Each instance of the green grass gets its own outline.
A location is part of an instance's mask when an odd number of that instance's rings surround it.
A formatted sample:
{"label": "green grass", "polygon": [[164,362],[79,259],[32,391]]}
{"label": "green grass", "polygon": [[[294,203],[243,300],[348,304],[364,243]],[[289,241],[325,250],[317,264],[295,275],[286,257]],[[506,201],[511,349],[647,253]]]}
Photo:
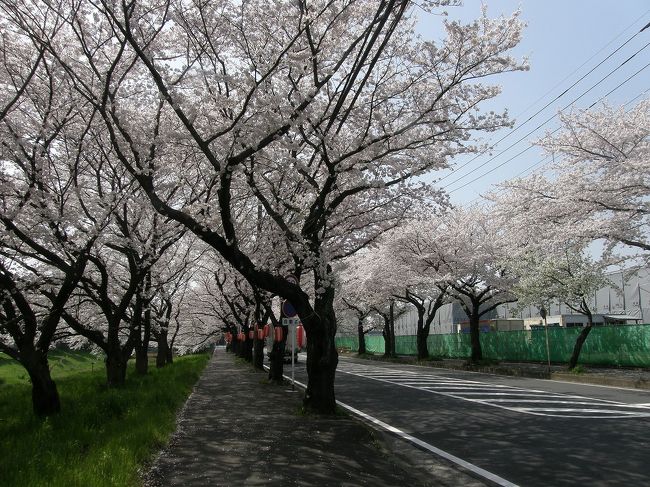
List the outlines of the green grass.
{"label": "green grass", "polygon": [[569,370],[572,374],[579,375],[585,374],[587,372],[587,368],[585,366],[578,364],[580,365],[577,365],[572,369]]}
{"label": "green grass", "polygon": [[[88,352],[64,351],[54,351],[48,354],[48,359],[52,376],[55,381],[59,379],[85,371],[91,371],[104,368],[102,356],[96,356]],[[29,379],[28,374],[22,366],[17,362],[4,354],[0,353],[0,384],[29,384]]]}
{"label": "green grass", "polygon": [[176,412],[188,395],[208,360],[208,355],[195,355],[177,358],[173,364],[162,369],[150,369],[151,373],[143,377],[135,376],[131,366],[125,387],[109,389],[105,386],[105,372],[102,364],[85,355],[64,354],[52,362],[52,372],[56,379],[62,403],[62,413],[46,419],[38,419],[32,414],[30,386],[7,361],[0,362],[0,375],[6,382],[0,384],[0,486],[46,486],[50,487],[94,486],[140,486],[138,471],[168,439],[175,426]]}

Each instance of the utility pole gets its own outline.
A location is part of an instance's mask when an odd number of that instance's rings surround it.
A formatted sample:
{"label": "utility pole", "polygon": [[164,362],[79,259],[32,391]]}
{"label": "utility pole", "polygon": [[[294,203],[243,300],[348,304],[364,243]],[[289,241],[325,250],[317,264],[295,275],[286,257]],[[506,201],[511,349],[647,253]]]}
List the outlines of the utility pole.
{"label": "utility pole", "polygon": [[542,318],[544,322],[545,336],[546,341],[547,363],[547,369],[550,377],[551,370],[550,361],[550,353],[549,340],[548,331],[547,316],[546,309],[542,306],[539,311]]}

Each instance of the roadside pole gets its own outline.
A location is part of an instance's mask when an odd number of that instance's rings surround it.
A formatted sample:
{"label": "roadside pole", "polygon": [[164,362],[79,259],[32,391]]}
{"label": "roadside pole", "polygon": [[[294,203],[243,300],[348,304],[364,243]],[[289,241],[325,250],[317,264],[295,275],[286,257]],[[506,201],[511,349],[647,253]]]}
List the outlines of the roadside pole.
{"label": "roadside pole", "polygon": [[544,307],[543,307],[538,311],[540,311],[540,315],[542,318],[544,322],[545,335],[546,341],[547,363],[547,369],[550,376],[551,371],[550,358],[550,350],[549,343],[548,328],[547,321],[546,317],[547,317],[546,311]]}
{"label": "roadside pole", "polygon": [[296,336],[297,326],[299,323],[299,318],[296,317],[292,318],[282,318],[282,325],[287,326],[290,337],[288,337],[287,342],[290,343],[291,351],[290,349],[291,361],[291,390],[286,392],[295,392],[295,360],[296,340]]}
{"label": "roadside pole", "polygon": [[[282,325],[288,327],[288,330],[291,335],[291,348],[290,352],[291,356],[291,392],[295,392],[295,361],[296,331],[299,320],[297,312],[289,300],[284,300],[281,305]],[[290,275],[285,278],[294,285],[298,285],[299,280],[296,276]]]}
{"label": "roadside pole", "polygon": [[291,366],[292,390],[295,390],[295,354],[296,338],[296,334],[297,326],[292,323],[291,328],[292,341],[291,360]]}

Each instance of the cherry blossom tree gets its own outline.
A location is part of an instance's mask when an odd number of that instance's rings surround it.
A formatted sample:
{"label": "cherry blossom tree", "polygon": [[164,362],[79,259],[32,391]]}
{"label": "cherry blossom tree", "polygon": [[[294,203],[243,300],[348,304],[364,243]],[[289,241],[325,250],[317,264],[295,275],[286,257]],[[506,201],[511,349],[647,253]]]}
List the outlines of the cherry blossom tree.
{"label": "cherry blossom tree", "polygon": [[[423,220],[415,220],[406,222],[401,226],[383,236],[379,245],[371,251],[356,255],[352,260],[348,272],[352,274],[355,289],[345,293],[341,299],[351,302],[348,307],[354,306],[358,315],[366,309],[380,309],[392,300],[397,300],[414,306],[417,312],[416,335],[418,359],[426,359],[429,355],[427,345],[430,328],[438,310],[447,302],[446,282],[429,264],[423,265],[419,258],[425,244],[421,232],[428,223]],[[364,297],[367,302],[364,307]]]}
{"label": "cherry blossom tree", "polygon": [[[76,98],[57,73],[56,61],[37,48],[29,49],[29,42],[9,29],[0,41],[4,56],[0,68],[0,83],[3,87],[0,111],[0,260],[0,350],[19,362],[28,372],[32,385],[32,400],[34,412],[39,415],[50,415],[60,410],[60,402],[56,386],[50,375],[47,355],[66,306],[83,276],[99,236],[107,224],[115,199],[101,199],[104,205],[91,215],[87,214],[82,195],[95,192],[93,185],[86,177],[85,136],[89,123],[79,114],[83,101]],[[45,23],[43,30],[56,30],[58,25]],[[20,65],[16,56],[26,56]]]}
{"label": "cherry blossom tree", "polygon": [[383,323],[382,335],[385,341],[385,356],[395,356],[395,341],[394,320],[407,311],[406,299],[402,297],[406,292],[406,284],[401,280],[403,276],[399,274],[395,261],[387,251],[387,246],[383,242],[371,249],[366,249],[345,260],[338,271],[340,284],[339,295],[339,307],[345,312],[353,314],[357,320],[357,331],[359,338],[359,350],[365,350],[365,333],[375,328],[375,324],[365,327],[363,321],[377,315]]}
{"label": "cherry blossom tree", "polygon": [[[151,332],[152,269],[163,255],[183,237],[184,231],[174,222],[167,221],[151,209],[148,205],[143,207],[137,191],[129,191],[128,187],[122,190],[128,194],[111,215],[113,224],[106,228],[102,236],[102,245],[88,258],[91,265],[81,282],[82,288],[78,294],[78,306],[63,316],[69,327],[101,348],[106,355],[107,384],[120,385],[125,382],[127,362],[134,350],[136,355],[136,368],[140,374],[146,374],[148,366],[147,354]],[[88,321],[83,319],[84,314],[91,313],[87,306],[96,306],[105,319]],[[108,179],[114,184],[121,178]]]}
{"label": "cherry blossom tree", "polygon": [[342,261],[336,268],[338,286],[336,296],[335,306],[339,324],[338,330],[342,333],[356,333],[358,337],[358,354],[366,354],[365,335],[376,328],[376,324],[372,320],[375,306],[385,301],[388,296],[381,296],[372,290],[368,288],[370,274],[368,266],[372,261],[372,256],[375,252],[364,250]]}
{"label": "cherry blossom tree", "polygon": [[[431,258],[434,254],[429,254],[429,259],[425,264],[420,258],[426,244],[425,236],[431,231],[427,228],[431,223],[426,219],[412,220],[394,232],[386,240],[384,251],[387,260],[393,260],[393,266],[384,268],[389,272],[394,288],[393,295],[397,298],[414,306],[417,312],[416,337],[418,359],[423,360],[429,357],[428,346],[427,342],[431,326],[438,310],[448,302],[448,285],[444,276],[439,273],[442,261],[437,263]],[[431,215],[431,219],[435,219],[435,215]]]}
{"label": "cherry blossom tree", "polygon": [[472,351],[470,359],[474,363],[482,359],[479,324],[480,318],[496,309],[499,305],[517,300],[510,290],[519,277],[505,265],[509,247],[507,238],[501,223],[487,207],[471,206],[466,208],[456,208],[436,218],[420,222],[416,239],[409,243],[408,247],[413,256],[414,265],[433,275],[438,282],[443,282],[447,293],[458,302],[469,318]]}
{"label": "cherry blossom tree", "polygon": [[612,262],[607,259],[594,260],[584,245],[568,244],[557,250],[513,249],[510,261],[510,265],[514,272],[521,276],[518,282],[514,285],[513,290],[521,306],[531,305],[547,308],[553,300],[562,300],[572,311],[587,316],[587,324],[577,337],[568,367],[571,371],[577,365],[582,347],[593,327],[592,297],[597,290],[611,283],[606,279],[605,271]]}
{"label": "cherry blossom tree", "polygon": [[[508,123],[506,116],[478,111],[479,104],[499,94],[498,88],[480,84],[490,75],[526,68],[507,53],[520,40],[521,24],[516,16],[494,20],[485,17],[467,25],[446,21],[447,38],[439,43],[424,42],[413,35],[411,11],[419,4],[402,0],[281,2],[271,11],[263,1],[236,3],[222,1],[188,4],[168,1],[64,3],[57,8],[35,0],[19,6],[7,1],[4,9],[38,46],[57,58],[79,92],[97,109],[106,125],[116,156],[138,182],[157,212],[182,224],[217,251],[254,286],[293,302],[308,334],[308,383],[305,406],[324,412],[335,411],[334,376],[336,367],[333,263],[372,243],[385,231],[395,226],[414,203],[424,199],[438,203],[444,199],[434,187],[412,178],[444,167],[451,156],[477,149],[467,142],[474,132],[493,130]],[[316,296],[287,280],[286,275],[249,253],[250,235],[242,220],[256,217],[247,201],[252,194],[272,223],[273,240],[292,255],[299,275],[309,272]],[[55,36],[39,28],[40,15],[52,15],[64,24]],[[422,8],[436,2],[420,2]]]}
{"label": "cherry blossom tree", "polygon": [[616,108],[606,105],[594,110],[582,110],[560,115],[563,126],[558,133],[544,137],[537,142],[555,161],[549,168],[526,177],[506,181],[488,197],[494,201],[499,212],[508,216],[511,225],[519,230],[521,238],[552,240],[559,246],[567,239],[590,241],[605,238],[612,246],[621,244],[638,251],[647,259],[650,251],[650,157],[650,99],[645,99],[629,110],[622,107]]}
{"label": "cherry blossom tree", "polygon": [[196,240],[187,235],[168,250],[158,261],[153,268],[151,298],[149,302],[152,323],[151,328],[151,334],[157,344],[156,366],[160,368],[173,362],[173,354],[174,344],[179,333],[181,324],[180,315],[191,287],[196,280],[195,276],[199,272],[200,264],[205,255],[207,249]]}

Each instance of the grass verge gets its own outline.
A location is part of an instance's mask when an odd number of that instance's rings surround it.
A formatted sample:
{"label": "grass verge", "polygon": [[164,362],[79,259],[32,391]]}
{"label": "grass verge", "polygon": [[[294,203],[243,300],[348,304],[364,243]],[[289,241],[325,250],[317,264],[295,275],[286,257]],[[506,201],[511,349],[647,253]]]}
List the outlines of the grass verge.
{"label": "grass verge", "polygon": [[53,368],[62,402],[62,413],[49,418],[39,419],[32,414],[30,385],[18,381],[14,375],[3,371],[6,382],[0,385],[0,485],[61,487],[80,486],[136,486],[141,484],[138,471],[160,447],[164,446],[175,427],[176,412],[186,399],[208,360],[208,355],[202,354],[177,358],[173,365],[160,369],[150,369],[150,374],[143,377],[135,375],[131,367],[125,387],[108,389],[105,385],[104,368],[82,358],[76,361],[69,357],[69,363]]}
{"label": "grass verge", "polygon": [[[58,382],[59,379],[85,371],[91,372],[98,368],[104,371],[103,356],[97,356],[88,352],[70,351],[53,351],[48,354],[48,360],[53,379]],[[17,362],[4,354],[0,353],[0,384],[29,384],[29,378],[25,369]]]}

